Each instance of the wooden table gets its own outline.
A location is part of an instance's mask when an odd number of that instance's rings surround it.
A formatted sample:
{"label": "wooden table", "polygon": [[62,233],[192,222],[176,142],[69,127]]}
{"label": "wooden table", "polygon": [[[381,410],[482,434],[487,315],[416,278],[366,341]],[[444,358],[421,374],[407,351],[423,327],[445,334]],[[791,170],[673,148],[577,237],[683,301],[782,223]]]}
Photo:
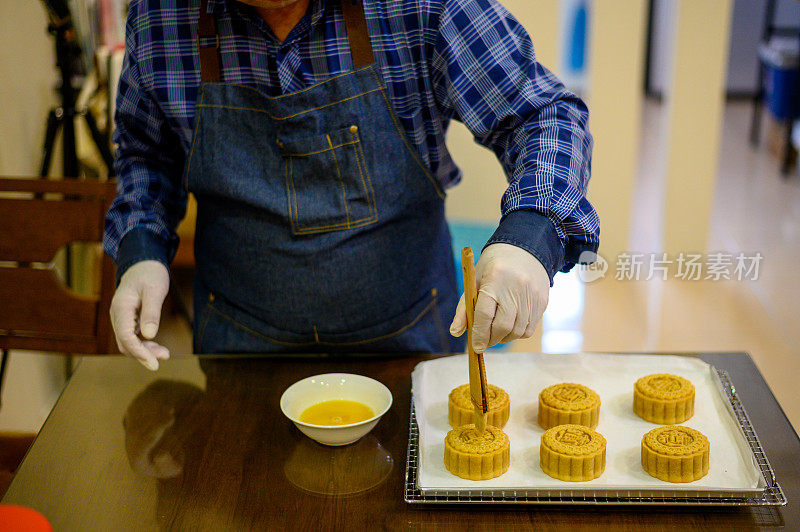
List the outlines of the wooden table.
{"label": "wooden table", "polygon": [[[409,506],[403,499],[411,371],[418,362],[433,357],[329,358],[278,359],[243,357],[178,357],[163,364],[159,373],[151,373],[123,357],[84,357],[45,424],[2,501],[32,507],[43,513],[58,530],[189,529],[193,530],[320,529],[404,530],[470,527],[496,530],[532,526],[563,527],[610,526],[634,529],[679,527],[737,529],[783,526],[790,530],[800,530],[800,441],[749,356],[744,353],[699,354],[702,359],[729,372],[790,503],[785,507],[684,508],[560,506]],[[320,446],[305,438],[279,411],[279,397],[286,387],[305,376],[332,371],[363,373],[384,382],[393,392],[394,405],[372,433],[353,446],[334,449]]]}

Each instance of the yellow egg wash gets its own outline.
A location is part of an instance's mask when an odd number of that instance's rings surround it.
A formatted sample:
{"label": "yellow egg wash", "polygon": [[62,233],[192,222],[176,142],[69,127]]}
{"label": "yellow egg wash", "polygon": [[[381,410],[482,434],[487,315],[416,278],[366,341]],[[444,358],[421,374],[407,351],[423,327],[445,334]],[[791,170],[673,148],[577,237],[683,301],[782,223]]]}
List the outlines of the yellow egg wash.
{"label": "yellow egg wash", "polygon": [[365,405],[356,401],[344,400],[328,400],[313,405],[305,409],[301,414],[299,418],[301,422],[318,425],[326,425],[331,426],[355,423],[374,417],[374,413],[372,409]]}

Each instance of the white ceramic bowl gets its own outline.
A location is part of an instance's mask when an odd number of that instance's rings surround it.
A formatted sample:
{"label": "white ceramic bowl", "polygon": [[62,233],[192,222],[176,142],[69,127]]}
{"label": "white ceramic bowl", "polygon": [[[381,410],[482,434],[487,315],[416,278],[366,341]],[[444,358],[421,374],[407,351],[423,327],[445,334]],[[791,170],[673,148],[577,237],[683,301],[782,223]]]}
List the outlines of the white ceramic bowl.
{"label": "white ceramic bowl", "polygon": [[[299,430],[319,443],[332,446],[346,445],[356,441],[371,431],[392,404],[392,395],[388,388],[378,381],[361,375],[342,373],[331,373],[308,377],[293,384],[281,395],[280,404],[282,412],[296,425]],[[375,414],[372,418],[353,424],[331,426],[310,424],[299,421],[300,414],[308,407],[326,400],[346,400],[357,401],[370,407]]]}

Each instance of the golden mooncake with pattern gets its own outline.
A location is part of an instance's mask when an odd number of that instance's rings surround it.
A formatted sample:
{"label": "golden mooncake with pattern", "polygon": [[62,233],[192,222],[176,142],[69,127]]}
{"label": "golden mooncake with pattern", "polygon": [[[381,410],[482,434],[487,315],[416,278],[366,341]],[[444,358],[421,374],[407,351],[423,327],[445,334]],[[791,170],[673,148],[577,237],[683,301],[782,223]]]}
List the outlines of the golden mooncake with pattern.
{"label": "golden mooncake with pattern", "polygon": [[706,436],[694,429],[683,426],[666,426],[653,429],[643,436],[641,446],[641,463],[645,471],[655,478],[665,481],[676,483],[692,482],[701,478],[708,473],[709,463],[710,443]]}
{"label": "golden mooncake with pattern", "polygon": [[554,478],[561,480],[574,482],[591,480],[600,476],[604,472],[606,461],[606,439],[599,433],[592,429],[582,425],[572,424],[565,424],[548,429],[542,436],[540,446],[540,466],[545,473]]}
{"label": "golden mooncake with pattern", "polygon": [[539,395],[538,422],[540,426],[546,430],[559,425],[570,424],[582,425],[594,429],[598,424],[601,401],[598,394],[584,385],[573,383],[560,383],[548,387],[541,391]]}
{"label": "golden mooncake with pattern", "polygon": [[500,476],[508,470],[510,463],[510,443],[506,434],[498,428],[487,425],[482,435],[472,424],[455,428],[447,433],[445,440],[444,463],[447,470],[459,477],[470,480],[486,480]]}
{"label": "golden mooncake with pattern", "polygon": [[643,419],[650,422],[665,425],[678,424],[690,419],[694,413],[695,397],[695,387],[690,381],[682,377],[669,374],[662,373],[644,376],[638,379],[634,385],[633,411]]}
{"label": "golden mooncake with pattern", "polygon": [[[448,421],[452,428],[474,423],[474,408],[471,400],[469,384],[465,384],[457,387],[450,392],[448,402]],[[510,413],[510,398],[506,391],[489,383],[487,393],[487,424],[502,429],[508,420]]]}

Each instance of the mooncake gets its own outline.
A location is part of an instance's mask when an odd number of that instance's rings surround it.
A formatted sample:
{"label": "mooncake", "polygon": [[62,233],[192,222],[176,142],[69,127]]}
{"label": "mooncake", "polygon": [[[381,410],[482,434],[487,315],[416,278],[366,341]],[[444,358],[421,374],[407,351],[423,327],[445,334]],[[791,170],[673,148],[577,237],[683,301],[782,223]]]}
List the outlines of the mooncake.
{"label": "mooncake", "polygon": [[571,424],[581,425],[594,429],[599,423],[600,398],[597,393],[585,386],[573,383],[561,383],[545,388],[539,395],[538,424],[545,429],[549,429],[558,425]]}
{"label": "mooncake", "polygon": [[691,418],[694,412],[695,388],[689,380],[679,376],[668,374],[653,374],[639,378],[634,385],[633,411],[643,419],[650,422],[665,425],[681,423]]}
{"label": "mooncake", "polygon": [[676,483],[692,482],[701,478],[708,473],[710,444],[706,436],[694,429],[683,426],[666,426],[656,428],[645,434],[642,439],[641,450],[641,463],[645,471],[655,478],[665,481]]}
{"label": "mooncake", "polygon": [[[469,384],[456,387],[450,392],[448,403],[448,421],[453,428],[469,424],[474,422],[474,408],[471,401]],[[508,420],[510,412],[510,399],[506,391],[489,383],[487,391],[488,410],[487,415],[487,424],[499,428],[503,428]]]}
{"label": "mooncake", "polygon": [[606,460],[606,440],[601,434],[592,429],[582,425],[572,424],[565,424],[551,428],[544,433],[541,439],[540,450],[540,466],[545,473],[554,478],[566,481],[587,481],[599,477],[604,471]]}
{"label": "mooncake", "polygon": [[470,480],[485,480],[500,476],[508,470],[510,463],[510,443],[506,434],[498,428],[487,425],[482,435],[471,423],[449,431],[445,438],[444,463],[447,470],[459,477]]}

